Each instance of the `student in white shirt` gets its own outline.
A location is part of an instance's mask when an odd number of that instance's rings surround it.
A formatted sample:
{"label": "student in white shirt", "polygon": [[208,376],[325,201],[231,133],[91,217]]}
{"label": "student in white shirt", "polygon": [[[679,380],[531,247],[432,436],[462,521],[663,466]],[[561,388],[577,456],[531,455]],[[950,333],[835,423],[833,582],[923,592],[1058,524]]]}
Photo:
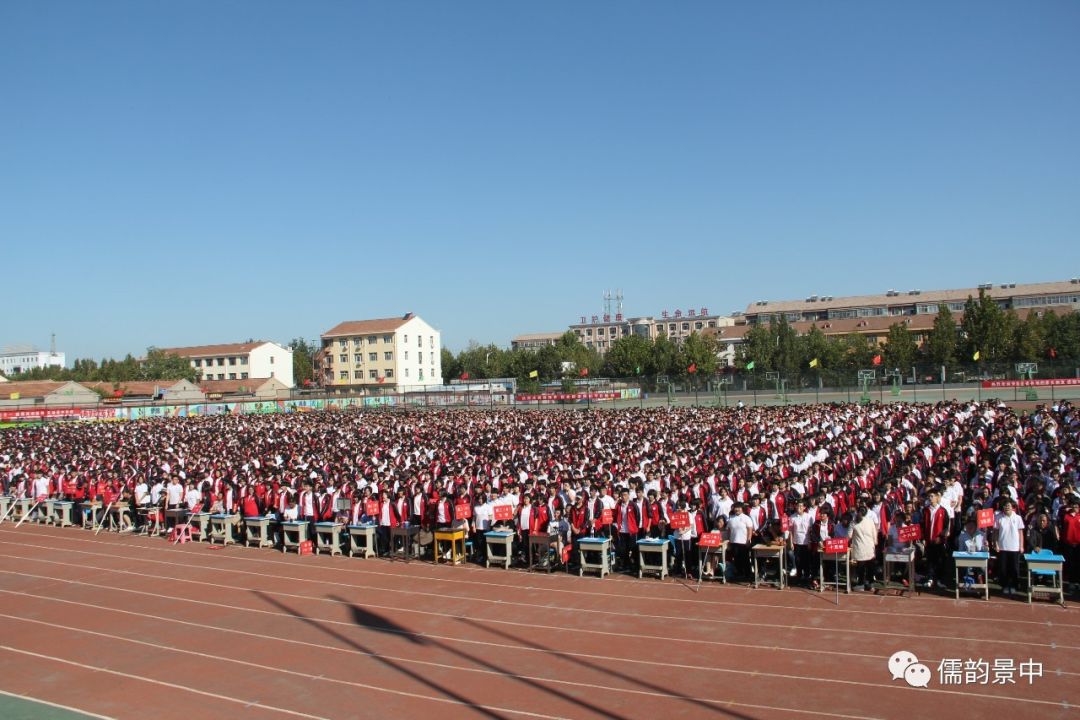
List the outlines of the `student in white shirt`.
{"label": "student in white shirt", "polygon": [[994,528],[994,542],[998,552],[999,570],[999,579],[1004,594],[1010,596],[1016,591],[1018,582],[1020,557],[1024,549],[1024,521],[1015,511],[1015,504],[1011,499],[1007,499],[1002,502],[1003,512],[997,517]]}
{"label": "student in white shirt", "polygon": [[754,522],[743,512],[744,508],[743,503],[736,503],[732,508],[732,513],[728,519],[729,546],[734,554],[735,570],[737,578],[747,578],[750,573],[750,547],[754,530]]}

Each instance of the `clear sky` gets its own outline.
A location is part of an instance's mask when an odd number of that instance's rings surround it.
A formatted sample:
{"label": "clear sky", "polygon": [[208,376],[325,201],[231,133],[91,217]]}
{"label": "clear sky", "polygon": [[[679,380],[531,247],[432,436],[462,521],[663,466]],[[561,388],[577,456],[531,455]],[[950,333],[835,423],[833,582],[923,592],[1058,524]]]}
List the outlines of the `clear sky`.
{"label": "clear sky", "polygon": [[443,344],[457,351],[471,339],[506,344],[515,333],[563,330],[582,315],[600,314],[603,290],[622,288],[628,315],[695,307],[730,313],[756,300],[1064,279],[1080,274],[1080,7],[1074,0],[1019,2],[407,2],[197,2],[6,0],[0,3],[0,345],[31,342],[46,348],[51,331],[69,357],[139,354],[147,347],[316,336],[340,321],[416,312],[443,332]]}

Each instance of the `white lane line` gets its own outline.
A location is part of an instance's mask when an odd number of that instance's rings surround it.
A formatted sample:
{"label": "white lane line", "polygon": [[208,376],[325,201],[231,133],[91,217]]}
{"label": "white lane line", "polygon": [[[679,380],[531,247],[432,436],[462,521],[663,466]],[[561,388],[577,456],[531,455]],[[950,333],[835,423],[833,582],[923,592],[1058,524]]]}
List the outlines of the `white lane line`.
{"label": "white lane line", "polygon": [[[202,652],[182,649],[96,631],[23,617],[0,613],[0,617],[15,621],[46,626],[148,647],[161,651],[188,655],[207,660],[214,660],[320,682],[324,682],[395,695],[412,699],[430,701],[498,713],[505,713],[547,720],[570,720],[562,717],[468,702],[385,688],[373,685],[323,676],[312,677],[309,672],[300,672]],[[325,720],[329,719],[251,702],[233,699],[207,692],[176,685],[175,687],[253,707],[268,709],[316,720]],[[0,645],[1,649],[52,659],[78,666],[170,686],[170,684],[103,668],[86,665],[73,661],[56,658]]]}
{"label": "white lane line", "polygon": [[53,702],[29,695],[10,692],[0,689],[0,695],[21,699],[59,709],[102,720],[115,720],[114,718],[89,711]]}
{"label": "white lane line", "polygon": [[[210,630],[235,634],[253,638],[354,655],[390,660],[396,662],[502,677],[509,677],[517,680],[555,684],[583,688],[596,689],[595,683],[585,683],[496,671],[421,660],[328,645],[239,630],[231,628],[186,621],[169,617],[53,597],[0,589],[2,593],[134,616],[138,618],[158,620],[193,627],[200,630]],[[741,707],[834,717],[855,720],[867,720],[864,716],[844,715],[835,713],[754,704],[725,699],[690,697],[673,694],[608,686],[605,691],[655,697],[675,701],[683,700],[688,702],[714,704],[727,707],[737,705]],[[434,639],[438,636],[403,631],[402,633]],[[302,620],[286,613],[268,613],[288,617],[303,623]],[[453,638],[437,638],[453,642],[459,642]],[[483,643],[490,646],[495,643]]]}
{"label": "white lane line", "polygon": [[[331,720],[322,717],[237,699],[222,695],[174,683],[167,682],[114,670],[97,665],[89,665],[68,659],[42,654],[5,645],[0,645],[0,650],[51,661],[97,672],[101,672],[142,682],[184,691],[211,698],[249,707],[254,707],[264,710],[286,714],[311,720]],[[31,622],[39,622],[23,618],[16,618],[12,616],[3,616],[22,621]]]}
{"label": "white lane line", "polygon": [[[479,603],[501,607],[517,607],[537,609],[550,613],[588,614],[614,616],[624,620],[627,616],[626,611],[585,608],[567,608],[549,604],[528,603],[487,598],[473,598],[449,596],[440,593],[386,588],[304,578],[275,575],[271,580],[313,584],[321,587],[332,586],[361,590],[431,598],[441,603],[451,600]],[[697,624],[710,624],[760,629],[761,623],[723,619],[649,614],[634,612],[632,617]],[[104,567],[60,562],[9,554],[5,556],[37,563],[49,563],[112,572],[218,586],[218,583],[210,583],[149,573],[141,573]],[[1072,650],[1080,650],[1080,646],[1042,644],[1030,642],[981,637],[977,638],[938,635],[934,639]],[[68,550],[66,552],[99,557],[175,567],[177,563],[77,550]],[[884,631],[843,628],[842,633],[898,638],[910,642],[911,633],[900,633]],[[191,565],[188,569],[224,573],[231,575],[253,575],[261,579],[267,579],[266,573],[244,570]],[[798,631],[837,632],[833,627],[773,624],[771,628]],[[22,544],[22,548],[35,548],[65,552],[42,546]],[[403,610],[398,607],[390,607],[391,610]],[[253,588],[234,588],[249,590]]]}
{"label": "white lane line", "polygon": [[[810,606],[803,607],[788,605],[743,601],[707,600],[612,592],[579,590],[530,585],[522,585],[438,577],[430,575],[414,576],[371,570],[325,566],[321,565],[314,569],[325,571],[396,578],[415,577],[419,579],[470,586],[487,586],[505,589],[608,597],[622,601],[640,600],[716,606],[728,606],[736,608],[759,607],[799,612],[832,613],[912,618],[922,623],[926,618],[925,613],[909,613],[900,608],[898,612]],[[210,554],[169,547],[156,547],[145,544],[60,536],[46,531],[44,537],[87,544],[130,547],[156,552],[179,554],[192,557],[209,558]],[[219,553],[215,559],[276,565],[296,569],[294,562]],[[1001,623],[1031,625],[1045,625],[1047,621],[984,617],[980,623]],[[905,598],[905,605],[911,601],[942,604],[943,598]],[[942,615],[935,612],[935,617],[944,620],[970,620],[969,616]],[[631,582],[642,587],[655,587],[655,583],[626,578],[619,583]],[[483,568],[454,567],[453,572],[457,574],[464,570],[486,573],[494,572]],[[541,576],[551,580],[566,580],[562,574],[557,573]],[[1054,622],[1054,626],[1080,628],[1080,624]],[[849,601],[869,601],[873,598],[857,596],[848,597]],[[712,587],[716,591],[732,591],[741,589],[734,587]],[[742,589],[747,596],[759,597],[752,589]],[[1070,605],[1065,609],[1071,613],[1080,608]],[[1004,605],[1005,601],[993,600],[990,605]],[[523,573],[511,573],[508,577],[520,577]],[[63,548],[40,546],[63,552]],[[1048,609],[1058,613],[1062,608],[1056,607]],[[44,530],[36,527],[29,532]],[[136,541],[141,538],[125,538]]]}
{"label": "white lane line", "polygon": [[[810,676],[785,675],[769,672],[738,670],[713,666],[707,667],[671,662],[658,662],[649,660],[524,647],[509,647],[504,643],[494,643],[482,641],[466,640],[413,632],[392,630],[393,633],[422,637],[442,639],[455,642],[484,645],[502,649],[512,649],[547,653],[552,655],[616,663],[620,662],[638,665],[653,666],[668,670],[673,669],[700,671],[712,673],[718,672],[759,677],[765,675],[784,679],[866,686],[874,688],[899,689],[904,690],[903,686]],[[205,601],[189,600],[189,602],[214,606],[235,610],[299,619],[290,614],[244,608]],[[1012,698],[999,696],[938,689],[927,689],[926,692],[937,692],[968,697],[1010,701]],[[349,603],[338,600],[300,596],[272,591],[257,591],[265,594],[344,605],[350,607]],[[340,625],[356,629],[357,624],[341,621],[306,618],[312,622]],[[182,581],[215,587],[239,590],[245,589],[193,581]],[[525,623],[505,623],[536,629],[545,629],[544,626]],[[160,598],[159,594],[125,589],[126,592]],[[427,611],[412,611],[446,619],[447,614]],[[65,581],[73,584],[86,585],[108,589],[114,588],[76,581]],[[1030,702],[1059,706],[1061,703],[1031,700]],[[381,609],[391,609],[372,605],[365,603],[365,607]],[[46,576],[30,576],[47,580],[54,580]],[[623,633],[605,633],[624,637]],[[11,571],[0,571],[6,574],[18,574]]]}

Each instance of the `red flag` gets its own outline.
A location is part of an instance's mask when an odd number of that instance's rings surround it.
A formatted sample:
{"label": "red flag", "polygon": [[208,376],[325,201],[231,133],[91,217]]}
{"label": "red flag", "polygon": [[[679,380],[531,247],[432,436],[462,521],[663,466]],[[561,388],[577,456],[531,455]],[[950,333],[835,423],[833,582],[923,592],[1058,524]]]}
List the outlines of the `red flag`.
{"label": "red flag", "polygon": [[882,357],[879,353],[879,355],[875,355],[872,359],[872,364],[875,366],[880,366],[882,361]]}
{"label": "red flag", "polygon": [[307,380],[304,380],[303,384],[305,387],[310,386],[312,385],[312,381],[309,379],[305,379]]}
{"label": "red flag", "polygon": [[386,378],[384,377],[378,377],[377,379],[377,383],[379,384],[383,384],[384,383]]}
{"label": "red flag", "polygon": [[463,372],[460,377],[461,380],[468,380],[470,376],[468,372]]}
{"label": "red flag", "polygon": [[1051,346],[1048,353],[1050,358],[1056,358],[1057,354],[1056,349],[1052,347]]}
{"label": "red flag", "polygon": [[586,367],[587,368],[583,368],[579,371],[579,375],[582,377],[586,377],[589,373],[589,369]]}
{"label": "red flag", "polygon": [[692,374],[697,372],[697,368],[696,363],[692,363],[688,368],[688,372]]}

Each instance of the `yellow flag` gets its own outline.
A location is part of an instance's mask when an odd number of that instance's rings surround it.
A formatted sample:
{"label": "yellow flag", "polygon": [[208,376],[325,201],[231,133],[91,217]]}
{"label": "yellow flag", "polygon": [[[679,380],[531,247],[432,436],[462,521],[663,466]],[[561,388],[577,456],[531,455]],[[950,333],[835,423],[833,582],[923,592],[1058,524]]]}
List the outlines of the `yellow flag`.
{"label": "yellow flag", "polygon": [[9,399],[12,400],[16,400],[20,399],[21,395],[19,392],[14,392],[9,394]]}
{"label": "yellow flag", "polygon": [[537,370],[534,370],[529,373],[529,377],[532,378],[538,378],[538,374],[539,375]]}
{"label": "yellow flag", "polygon": [[980,358],[980,351],[976,351],[973,356],[973,361],[978,361]]}
{"label": "yellow flag", "polygon": [[816,357],[810,361],[809,366],[809,367],[814,368],[819,366],[819,361]]}

